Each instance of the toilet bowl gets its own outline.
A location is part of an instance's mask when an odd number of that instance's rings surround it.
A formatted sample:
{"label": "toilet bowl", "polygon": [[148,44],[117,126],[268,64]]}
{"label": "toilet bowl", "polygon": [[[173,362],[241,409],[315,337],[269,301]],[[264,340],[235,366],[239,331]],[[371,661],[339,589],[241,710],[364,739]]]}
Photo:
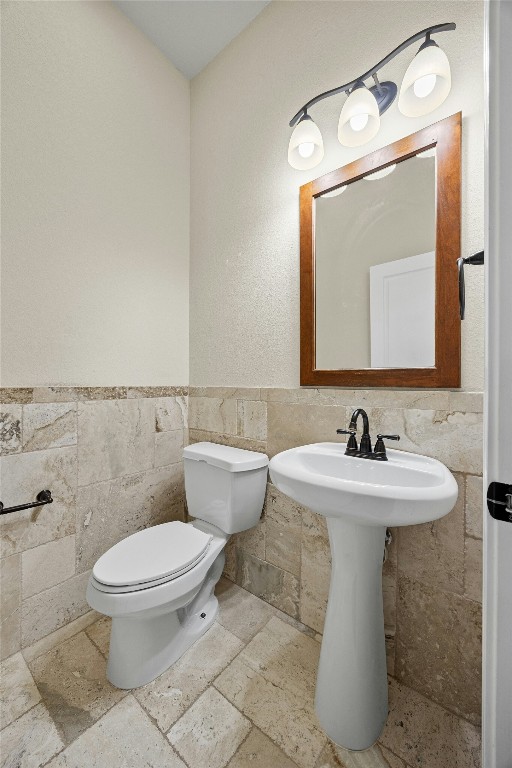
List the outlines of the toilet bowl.
{"label": "toilet bowl", "polygon": [[219,607],[213,590],[222,574],[225,559],[224,548],[231,534],[257,525],[263,506],[267,477],[268,457],[263,454],[210,443],[199,443],[183,449],[185,488],[189,514],[196,519],[189,523],[169,522],[140,531],[119,542],[98,559],[94,567],[87,588],[87,601],[93,609],[112,618],[107,677],[117,688],[128,689],[148,683],[172,665],[214,623]]}

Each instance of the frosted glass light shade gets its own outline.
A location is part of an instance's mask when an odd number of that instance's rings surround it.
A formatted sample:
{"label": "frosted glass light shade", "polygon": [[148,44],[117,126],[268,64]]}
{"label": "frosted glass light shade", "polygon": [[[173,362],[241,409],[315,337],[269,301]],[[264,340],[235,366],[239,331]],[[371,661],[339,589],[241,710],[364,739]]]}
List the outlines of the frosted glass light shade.
{"label": "frosted glass light shade", "polygon": [[336,197],[340,195],[346,190],[347,186],[343,185],[343,186],[339,187],[332,191],[323,193],[320,197],[322,198],[320,199],[328,198],[332,198]]}
{"label": "frosted glass light shade", "polygon": [[427,114],[435,109],[445,101],[451,89],[451,75],[449,62],[447,56],[436,44],[432,42],[419,50],[406,71],[400,90],[398,106],[401,113],[410,117],[417,117]]}
{"label": "frosted glass light shade", "polygon": [[396,163],[395,163],[365,176],[362,178],[365,180],[377,180],[386,177],[394,171],[396,167]]}
{"label": "frosted glass light shade", "polygon": [[323,140],[319,128],[309,116],[301,118],[301,119],[294,129],[290,138],[288,153],[288,161],[291,166],[298,170],[306,170],[314,167],[320,163],[324,155],[324,151]]}
{"label": "frosted glass light shade", "polygon": [[377,134],[380,126],[380,116],[377,101],[371,92],[364,85],[355,88],[348,97],[341,111],[338,127],[338,139],[342,145],[352,147],[359,146],[368,142]]}

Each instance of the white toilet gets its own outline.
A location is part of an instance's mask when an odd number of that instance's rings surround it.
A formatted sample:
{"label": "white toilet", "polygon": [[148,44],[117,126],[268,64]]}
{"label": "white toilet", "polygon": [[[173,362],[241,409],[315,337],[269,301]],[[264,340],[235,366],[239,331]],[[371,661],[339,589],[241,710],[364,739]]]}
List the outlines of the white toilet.
{"label": "white toilet", "polygon": [[107,677],[117,688],[128,689],[148,683],[172,665],[213,623],[219,608],[214,589],[222,573],[225,559],[223,551],[230,534],[256,526],[262,512],[267,478],[268,457],[260,453],[204,442],[184,448],[183,452],[186,496],[189,514],[196,519],[190,523],[170,522],[140,531],[121,541],[101,556],[95,565],[87,589],[87,601],[92,608],[112,618]]}

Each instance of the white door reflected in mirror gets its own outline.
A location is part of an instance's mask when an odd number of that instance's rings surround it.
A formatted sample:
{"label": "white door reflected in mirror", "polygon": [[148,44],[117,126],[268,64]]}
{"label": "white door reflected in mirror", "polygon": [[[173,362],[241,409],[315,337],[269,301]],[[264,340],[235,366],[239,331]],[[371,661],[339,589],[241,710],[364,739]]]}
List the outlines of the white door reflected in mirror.
{"label": "white door reflected in mirror", "polygon": [[435,363],[435,252],[425,253],[370,267],[370,294],[371,368],[395,368],[432,367]]}

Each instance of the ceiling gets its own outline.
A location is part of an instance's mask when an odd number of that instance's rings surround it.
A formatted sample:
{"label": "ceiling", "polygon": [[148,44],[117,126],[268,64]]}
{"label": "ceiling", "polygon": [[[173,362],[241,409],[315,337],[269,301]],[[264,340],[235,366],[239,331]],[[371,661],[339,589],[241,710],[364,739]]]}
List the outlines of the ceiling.
{"label": "ceiling", "polygon": [[171,61],[187,78],[192,79],[259,14],[270,0],[116,0],[116,4],[147,36]]}

